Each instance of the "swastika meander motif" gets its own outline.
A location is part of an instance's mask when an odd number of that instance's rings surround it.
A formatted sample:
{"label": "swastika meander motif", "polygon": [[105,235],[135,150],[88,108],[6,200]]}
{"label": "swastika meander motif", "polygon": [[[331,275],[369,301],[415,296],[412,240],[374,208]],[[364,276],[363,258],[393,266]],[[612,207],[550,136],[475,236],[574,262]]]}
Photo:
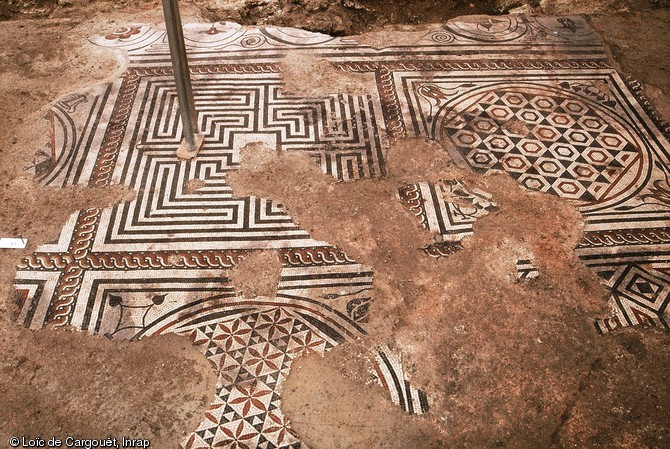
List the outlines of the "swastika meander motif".
{"label": "swastika meander motif", "polygon": [[[365,332],[374,274],[329,242],[317,241],[297,225],[276,198],[238,197],[226,182],[227,173],[240,167],[240,149],[255,141],[279,152],[305,151],[326,174],[344,182],[386,176],[385,151],[395,138],[426,137],[440,141],[455,162],[478,172],[504,171],[527,189],[554,194],[574,203],[585,218],[584,236],[575,251],[584,263],[596,271],[612,292],[612,314],[594,323],[598,333],[637,323],[668,327],[667,306],[670,299],[670,235],[669,128],[649,106],[636,82],[621,78],[611,65],[598,36],[580,17],[472,16],[427,30],[414,44],[375,49],[350,38],[338,38],[296,30],[265,27],[249,29],[230,23],[186,25],[185,32],[200,128],[205,137],[203,149],[195,160],[178,160],[173,153],[182,133],[165,32],[137,24],[90,40],[127,53],[129,64],[119,79],[56,100],[51,109],[51,141],[35,157],[35,176],[46,186],[123,184],[138,192],[135,200],[107,208],[81,210],[70,217],[57,240],[43,245],[19,263],[16,279],[18,320],[30,328],[71,326],[91,333],[126,339],[169,333],[185,335],[211,360],[219,379],[216,395],[200,426],[182,441],[183,448],[237,447],[305,448],[280,411],[279,389],[294,359],[307,352],[321,353]],[[472,223],[495,208],[494,199],[453,179],[434,184],[418,182],[398,186],[398,199],[437,240],[424,250],[429,257],[445,257],[460,250],[460,239],[472,232]],[[303,99],[282,89],[282,58],[290,52],[324,59],[340,71],[366,74],[365,95],[333,94]],[[252,251],[274,251],[283,265],[276,298],[239,297],[226,273]],[[409,412],[427,411],[428,398],[401,382],[402,368],[382,350],[376,362],[392,396]]]}

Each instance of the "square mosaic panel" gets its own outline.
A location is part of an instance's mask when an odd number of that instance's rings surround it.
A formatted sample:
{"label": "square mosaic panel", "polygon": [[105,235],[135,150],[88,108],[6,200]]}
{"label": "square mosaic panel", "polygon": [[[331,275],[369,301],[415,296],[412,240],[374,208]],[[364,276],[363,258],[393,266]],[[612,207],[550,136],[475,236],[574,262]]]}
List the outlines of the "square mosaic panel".
{"label": "square mosaic panel", "polygon": [[[325,173],[344,182],[386,176],[384,156],[391,141],[403,137],[426,137],[441,142],[456,163],[480,173],[505,171],[528,190],[547,192],[575,203],[587,224],[576,254],[612,289],[613,316],[596,321],[596,330],[604,333],[621,326],[639,324],[668,325],[666,312],[670,291],[670,183],[668,177],[669,127],[650,109],[637,83],[622,78],[613,68],[597,35],[581,17],[471,16],[437,26],[411,44],[375,49],[351,39],[272,27],[245,28],[233,23],[189,24],[184,27],[200,128],[206,139],[197,159],[180,161],[174,154],[182,133],[165,31],[137,24],[90,40],[128,54],[128,67],[118,79],[56,100],[51,109],[52,138],[36,157],[35,176],[46,186],[123,184],[139,192],[135,200],[104,209],[89,209],[73,214],[56,241],[45,244],[19,264],[16,282],[20,322],[31,328],[72,326],[91,333],[128,339],[173,332],[187,336],[211,360],[220,378],[216,396],[201,425],[182,442],[184,448],[236,447],[305,448],[280,411],[279,388],[295,358],[307,352],[321,353],[365,332],[373,273],[329,242],[316,241],[300,228],[274,198],[237,197],[225,180],[228,173],[240,167],[239,149],[254,141],[281,151],[305,151]],[[418,183],[399,186],[399,199],[442,239],[424,250],[428,256],[443,257],[459,251],[458,239],[471,232],[474,220],[486,214],[496,200],[446,181],[441,184]],[[331,94],[318,98],[303,98],[283,92],[280,59],[289,53],[326,59],[339,71],[370,74],[366,95]],[[252,251],[274,249],[283,265],[276,298],[239,298],[225,273]],[[408,387],[395,390],[407,410],[427,410],[427,399]],[[474,205],[466,210],[435,197],[437,191],[466,197]],[[382,377],[401,372],[389,357]],[[194,193],[186,187],[193,178],[204,181]],[[428,199],[412,210],[412,195]]]}

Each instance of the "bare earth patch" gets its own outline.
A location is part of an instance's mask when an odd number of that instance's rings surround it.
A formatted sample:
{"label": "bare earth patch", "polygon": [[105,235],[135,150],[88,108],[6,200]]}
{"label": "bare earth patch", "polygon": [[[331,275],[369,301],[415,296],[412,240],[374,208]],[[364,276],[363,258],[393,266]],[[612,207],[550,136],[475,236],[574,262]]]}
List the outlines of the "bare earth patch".
{"label": "bare earth patch", "polygon": [[279,279],[281,269],[281,265],[276,251],[256,251],[244,256],[239,264],[237,265],[227,273],[238,295],[245,298],[266,297],[274,297],[277,290],[277,283]]}

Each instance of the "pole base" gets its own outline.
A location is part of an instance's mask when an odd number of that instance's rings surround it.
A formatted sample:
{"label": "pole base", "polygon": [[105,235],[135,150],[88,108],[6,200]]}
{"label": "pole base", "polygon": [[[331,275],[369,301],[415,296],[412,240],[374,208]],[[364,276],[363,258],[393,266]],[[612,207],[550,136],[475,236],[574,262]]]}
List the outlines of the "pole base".
{"label": "pole base", "polygon": [[191,150],[188,146],[185,139],[181,141],[180,145],[176,151],[176,155],[181,159],[191,159],[197,155],[201,148],[203,144],[204,140],[204,134],[195,134],[195,142],[196,144],[195,149]]}

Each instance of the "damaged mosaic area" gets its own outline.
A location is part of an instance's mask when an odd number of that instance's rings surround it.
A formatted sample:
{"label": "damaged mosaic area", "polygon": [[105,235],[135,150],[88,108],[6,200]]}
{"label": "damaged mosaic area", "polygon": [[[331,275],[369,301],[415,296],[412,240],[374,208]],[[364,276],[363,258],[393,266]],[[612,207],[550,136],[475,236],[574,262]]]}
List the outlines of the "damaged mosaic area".
{"label": "damaged mosaic area", "polygon": [[402,356],[396,351],[391,350],[388,346],[382,346],[375,349],[373,353],[374,360],[372,362],[373,379],[386,390],[387,390],[393,403],[401,407],[405,412],[420,415],[429,411],[429,405],[427,396],[424,392],[412,386],[405,373],[402,360]]}
{"label": "damaged mosaic area", "polygon": [[406,184],[398,189],[398,198],[408,210],[416,216],[421,227],[436,235],[435,242],[422,248],[427,255],[437,258],[447,256],[463,249],[460,242],[465,237],[473,235],[473,225],[477,219],[496,209],[496,204],[492,202],[490,194],[474,188],[472,192],[468,191],[463,182],[456,180],[446,180],[436,184],[425,182],[415,184]]}
{"label": "damaged mosaic area", "polygon": [[[93,39],[93,43],[128,53],[129,65],[119,79],[58,100],[51,109],[52,140],[36,157],[35,174],[46,187],[124,185],[137,191],[137,199],[108,208],[82,210],[71,217],[59,237],[20,262],[15,283],[21,324],[34,329],[67,326],[112,338],[132,339],[169,333],[185,334],[215,366],[219,381],[212,405],[198,428],[183,440],[183,448],[235,447],[304,448],[280,410],[279,390],[294,360],[304,353],[322,353],[365,333],[373,283],[373,270],[348,257],[334,242],[317,241],[295,223],[282,205],[271,198],[237,197],[225,180],[227,173],[240,168],[240,150],[255,141],[280,152],[304,152],[328,175],[343,182],[386,176],[385,155],[391,141],[407,136],[438,140],[456,163],[477,173],[506,172],[524,188],[565,198],[577,207],[585,220],[584,235],[575,252],[611,289],[612,316],[595,321],[595,331],[606,333],[620,327],[641,324],[668,327],[667,306],[670,297],[668,148],[670,129],[649,107],[635,82],[621,78],[613,67],[598,36],[582,18],[507,16],[494,19],[472,16],[435,27],[413,44],[376,49],[354,40],[274,27],[246,28],[230,23],[185,25],[185,31],[200,129],[206,138],[198,158],[184,162],[174,156],[182,131],[165,32],[139,24]],[[495,210],[495,198],[458,180],[429,183],[419,180],[398,186],[398,199],[436,239],[422,250],[430,257],[454,257],[476,220]],[[344,74],[364,74],[369,81],[364,94],[335,93],[311,99],[284,92],[280,59],[290,53],[322,59]],[[275,249],[282,266],[276,297],[241,298],[225,274],[252,252]],[[408,412],[428,411],[428,399],[410,386],[389,388],[389,378],[404,376],[399,357],[380,350],[379,380]],[[529,259],[516,262],[521,277],[530,278],[538,272]],[[188,187],[193,180],[201,180],[196,191]]]}

